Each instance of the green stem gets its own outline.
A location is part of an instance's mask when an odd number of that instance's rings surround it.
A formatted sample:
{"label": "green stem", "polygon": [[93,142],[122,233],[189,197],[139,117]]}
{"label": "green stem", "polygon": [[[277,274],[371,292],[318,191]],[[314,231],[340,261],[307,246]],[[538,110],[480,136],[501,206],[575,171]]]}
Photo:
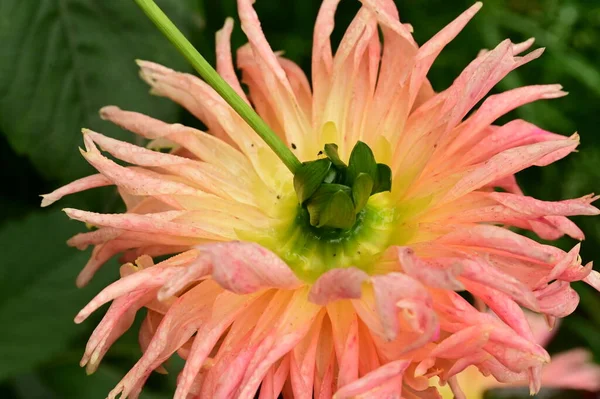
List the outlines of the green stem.
{"label": "green stem", "polygon": [[291,151],[259,116],[235,91],[230,85],[226,83],[169,19],[153,0],[134,0],[138,5],[161,31],[175,46],[193,66],[200,75],[255,131],[278,156],[292,173],[296,172],[301,163]]}

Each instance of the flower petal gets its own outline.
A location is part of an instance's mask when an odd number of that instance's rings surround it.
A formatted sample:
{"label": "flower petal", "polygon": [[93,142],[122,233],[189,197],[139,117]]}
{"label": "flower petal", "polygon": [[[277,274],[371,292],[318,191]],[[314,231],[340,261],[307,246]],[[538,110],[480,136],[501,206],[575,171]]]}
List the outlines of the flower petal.
{"label": "flower petal", "polygon": [[342,299],[355,299],[360,298],[362,292],[361,288],[363,283],[370,277],[363,271],[354,267],[347,268],[338,268],[327,271],[318,278],[312,286],[309,295],[308,299],[318,305],[325,305],[330,302]]}

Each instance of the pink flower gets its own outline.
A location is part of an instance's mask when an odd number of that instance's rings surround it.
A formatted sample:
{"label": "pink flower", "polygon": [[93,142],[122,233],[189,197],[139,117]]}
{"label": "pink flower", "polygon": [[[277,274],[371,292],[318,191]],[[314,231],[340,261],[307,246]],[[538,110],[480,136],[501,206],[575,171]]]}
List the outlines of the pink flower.
{"label": "pink flower", "polygon": [[[238,0],[239,15],[249,43],[238,50],[237,63],[250,94],[246,97],[234,70],[230,49],[231,19],[217,35],[217,70],[305,162],[318,158],[326,143],[336,143],[344,161],[358,139],[370,145],[377,160],[392,167],[392,191],[373,195],[352,229],[332,234],[309,225],[294,192],[291,173],[234,111],[202,80],[147,61],[138,62],[153,93],[177,101],[204,122],[210,134],[111,106],[101,109],[101,117],[152,141],[146,149],[85,130],[83,155],[99,172],[43,196],[43,207],[66,195],[99,186],[116,185],[127,207],[126,214],[101,214],[66,208],[67,216],[98,228],[69,239],[69,245],[82,249],[93,245],[92,256],[76,281],[84,286],[103,263],[119,253],[125,263],[121,268],[121,279],[100,292],[76,317],[78,324],[105,303],[113,302],[89,341],[81,363],[92,373],[113,342],[130,327],[136,313],[144,307],[147,314],[139,335],[143,356],[108,396],[137,397],[148,376],[176,352],[187,361],[179,377],[175,398],[252,398],[258,390],[261,398],[291,397],[298,398],[437,398],[436,380],[450,385],[457,398],[463,398],[457,376],[471,366],[501,382],[529,382],[532,392],[538,391],[549,355],[537,341],[521,307],[544,314],[550,324],[574,311],[579,299],[569,282],[582,280],[600,289],[600,274],[581,264],[578,244],[569,252],[533,241],[507,228],[511,226],[531,230],[546,240],[568,235],[582,241],[584,235],[567,216],[598,214],[593,195],[552,203],[522,195],[514,174],[530,166],[545,166],[571,153],[579,143],[578,134],[563,138],[519,119],[498,127],[491,123],[514,108],[533,101],[563,96],[560,85],[528,86],[489,97],[467,118],[467,114],[506,73],[542,55],[542,48],[524,55],[534,40],[514,44],[507,40],[476,58],[447,90],[435,94],[425,76],[437,56],[482,6],[478,2],[421,47],[414,42],[409,25],[401,24],[393,0],[365,0],[333,56],[329,39],[338,0],[324,0],[315,25],[311,85],[299,67],[270,49],[250,0]],[[498,316],[477,309],[456,292],[466,290]],[[104,156],[99,149],[130,165],[125,167]],[[174,255],[155,265],[151,257]]]}

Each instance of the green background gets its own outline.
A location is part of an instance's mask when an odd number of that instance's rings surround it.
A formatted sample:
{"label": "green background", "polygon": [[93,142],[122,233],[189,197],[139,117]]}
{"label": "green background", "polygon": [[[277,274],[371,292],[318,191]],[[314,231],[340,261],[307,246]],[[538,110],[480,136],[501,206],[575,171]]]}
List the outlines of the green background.
{"label": "green background", "polygon": [[[116,261],[105,266],[88,288],[76,289],[73,281],[89,255],[67,247],[64,240],[85,227],[60,213],[61,207],[77,207],[102,212],[117,211],[122,207],[114,189],[106,188],[70,197],[47,209],[39,209],[39,195],[92,171],[79,154],[82,126],[132,141],[132,136],[100,120],[97,111],[101,106],[113,104],[174,122],[200,125],[186,111],[164,99],[149,96],[147,87],[138,77],[134,59],[149,59],[183,71],[191,69],[130,0],[0,0],[0,158],[2,178],[0,205],[0,351],[0,398],[103,398],[140,356],[135,327],[114,345],[96,375],[89,377],[77,366],[88,336],[102,315],[95,315],[81,326],[72,323],[73,316],[99,289],[119,275]],[[600,176],[600,134],[596,131],[600,120],[600,2],[589,0],[489,0],[471,23],[435,62],[430,76],[435,90],[445,89],[481,48],[491,48],[507,37],[517,42],[535,36],[538,45],[548,48],[542,58],[511,73],[493,91],[501,91],[526,84],[561,83],[570,94],[565,98],[524,106],[504,119],[523,118],[546,129],[568,135],[578,130],[583,140],[578,152],[547,168],[533,168],[517,176],[526,193],[543,199],[554,200],[580,196],[596,190]],[[255,5],[270,44],[309,71],[313,24],[320,1],[259,0]],[[160,0],[159,4],[212,63],[214,59],[214,34],[228,16],[237,16],[234,0]],[[600,360],[600,297],[587,286],[574,284],[581,296],[581,307],[565,321],[549,349],[554,352],[577,346],[589,347]],[[427,0],[397,0],[403,22],[412,23],[417,41],[421,44],[471,4],[467,1]],[[581,253],[586,261],[600,258],[600,225],[596,219],[574,218],[588,236]],[[152,376],[142,398],[171,397],[180,360],[173,359],[169,376]],[[344,0],[336,17],[335,44],[359,7],[358,0]],[[525,392],[504,391],[489,397],[529,397]],[[233,36],[234,48],[246,42],[238,24]],[[578,397],[573,393],[547,392],[547,397]],[[557,244],[566,249],[575,243],[566,238]]]}

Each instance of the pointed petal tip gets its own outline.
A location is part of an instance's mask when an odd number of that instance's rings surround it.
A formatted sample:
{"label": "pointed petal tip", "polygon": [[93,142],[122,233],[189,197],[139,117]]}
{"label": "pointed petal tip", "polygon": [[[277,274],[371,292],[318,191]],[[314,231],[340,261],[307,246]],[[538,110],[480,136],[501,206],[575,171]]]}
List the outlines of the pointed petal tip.
{"label": "pointed petal tip", "polygon": [[86,286],[89,283],[90,277],[86,276],[82,276],[81,272],[77,277],[75,283],[76,287],[78,288],[82,288]]}
{"label": "pointed petal tip", "polygon": [[111,114],[115,112],[121,111],[121,110],[118,106],[112,105],[102,107],[99,111],[99,115],[102,120],[108,120]]}
{"label": "pointed petal tip", "polygon": [[44,207],[46,207],[54,203],[56,201],[53,199],[49,198],[50,194],[43,194],[39,196],[42,197],[41,204],[39,205],[43,208]]}
{"label": "pointed petal tip", "polygon": [[87,317],[87,315],[83,315],[80,311],[75,317],[74,319],[74,323],[77,324],[81,324]]}

